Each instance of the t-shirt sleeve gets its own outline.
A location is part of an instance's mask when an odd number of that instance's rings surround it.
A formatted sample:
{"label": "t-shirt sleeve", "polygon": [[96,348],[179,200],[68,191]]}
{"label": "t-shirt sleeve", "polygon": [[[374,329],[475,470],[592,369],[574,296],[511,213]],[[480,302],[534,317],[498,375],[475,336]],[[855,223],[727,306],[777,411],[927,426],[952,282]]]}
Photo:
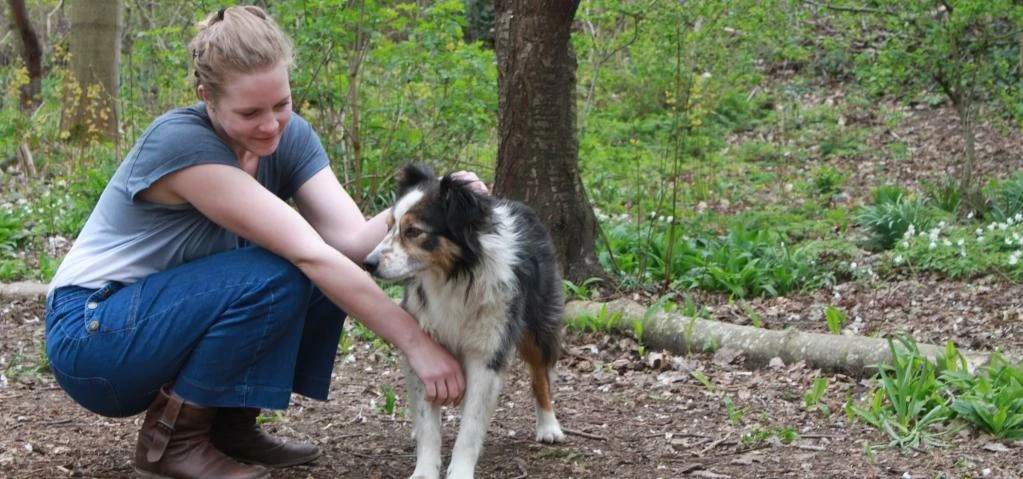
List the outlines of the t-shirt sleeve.
{"label": "t-shirt sleeve", "polygon": [[214,163],[237,166],[237,161],[234,154],[226,144],[221,141],[211,129],[200,121],[187,115],[174,115],[156,122],[146,131],[126,158],[129,169],[125,184],[129,197],[134,201],[138,194],[166,175],[193,165]]}
{"label": "t-shirt sleeve", "polygon": [[318,136],[307,121],[297,114],[292,114],[277,151],[274,155],[274,165],[278,181],[274,192],[280,197],[286,199],[291,199],[301,186],[319,171],[329,166],[329,161],[324,148]]}

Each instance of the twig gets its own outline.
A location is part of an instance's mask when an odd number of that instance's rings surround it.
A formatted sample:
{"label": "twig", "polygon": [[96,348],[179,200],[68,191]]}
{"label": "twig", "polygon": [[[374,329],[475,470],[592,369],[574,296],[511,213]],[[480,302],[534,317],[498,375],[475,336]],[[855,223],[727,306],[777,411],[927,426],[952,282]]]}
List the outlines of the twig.
{"label": "twig", "polygon": [[598,435],[588,433],[563,427],[563,431],[567,434],[573,435],[595,440],[606,441],[607,439],[606,437]]}
{"label": "twig", "polygon": [[730,433],[720,439],[714,441],[697,453],[697,456],[702,456],[708,451],[716,447],[730,438],[731,434]]}
{"label": "twig", "polygon": [[808,445],[798,445],[797,448],[800,449],[805,450],[820,451],[824,451],[827,449],[826,448],[822,446]]}
{"label": "twig", "polygon": [[67,424],[72,422],[72,420],[70,419],[61,419],[57,420],[50,420],[41,422],[40,424],[46,426],[50,426]]}
{"label": "twig", "polygon": [[512,479],[524,479],[528,477],[528,473],[525,461],[521,458],[515,457],[514,461],[521,474]]}

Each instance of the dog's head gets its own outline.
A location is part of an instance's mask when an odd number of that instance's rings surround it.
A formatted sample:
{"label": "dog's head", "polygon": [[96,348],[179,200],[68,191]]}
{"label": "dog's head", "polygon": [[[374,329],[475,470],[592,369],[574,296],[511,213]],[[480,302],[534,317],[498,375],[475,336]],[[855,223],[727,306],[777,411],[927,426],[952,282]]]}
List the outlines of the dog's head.
{"label": "dog's head", "polygon": [[384,238],[367,257],[364,263],[365,269],[378,278],[391,281],[400,281],[408,279],[423,271],[432,270],[446,277],[452,277],[467,274],[478,261],[481,253],[479,235],[491,229],[490,198],[473,192],[466,184],[447,175],[439,180],[429,168],[409,164],[400,171],[398,198],[388,218],[388,231]]}

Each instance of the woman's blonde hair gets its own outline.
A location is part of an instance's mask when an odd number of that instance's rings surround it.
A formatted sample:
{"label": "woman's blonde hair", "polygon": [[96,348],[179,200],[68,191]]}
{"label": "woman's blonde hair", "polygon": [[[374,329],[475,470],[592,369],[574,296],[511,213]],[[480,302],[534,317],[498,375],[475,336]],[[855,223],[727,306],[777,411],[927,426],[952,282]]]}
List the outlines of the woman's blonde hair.
{"label": "woman's blonde hair", "polygon": [[189,44],[194,72],[194,85],[199,96],[198,86],[203,85],[210,99],[214,100],[222,94],[225,82],[230,75],[252,73],[274,67],[283,62],[290,67],[294,59],[293,47],[290,39],[264,9],[254,6],[240,6],[222,9],[210,15],[198,25],[198,31]]}

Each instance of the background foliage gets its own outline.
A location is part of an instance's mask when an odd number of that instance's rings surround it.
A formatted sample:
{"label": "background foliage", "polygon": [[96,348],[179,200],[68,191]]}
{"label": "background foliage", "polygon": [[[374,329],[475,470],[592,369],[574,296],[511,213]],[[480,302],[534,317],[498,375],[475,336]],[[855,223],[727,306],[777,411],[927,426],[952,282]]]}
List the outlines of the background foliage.
{"label": "background foliage", "polygon": [[[935,271],[957,277],[995,273],[1019,279],[1019,244],[975,242],[974,230],[1001,223],[1010,233],[1023,202],[1019,177],[982,177],[976,192],[950,181],[899,185],[847,186],[852,167],[878,156],[866,143],[879,129],[897,127],[907,106],[927,105],[989,121],[1006,134],[1016,134],[1023,106],[1019,52],[1023,6],[1010,0],[949,2],[876,0],[864,2],[594,0],[580,4],[572,41],[578,59],[577,86],[580,169],[604,230],[598,245],[602,264],[620,288],[663,293],[697,288],[736,298],[777,295],[875,276]],[[421,3],[327,0],[256,2],[270,10],[296,41],[298,56],[291,78],[297,111],[312,122],[333,159],[335,171],[368,213],[391,201],[391,176],[399,164],[411,160],[429,163],[439,170],[469,168],[490,176],[496,151],[496,70],[488,3],[449,0]],[[57,243],[73,239],[117,162],[152,118],[170,108],[193,102],[185,48],[195,22],[220,5],[204,0],[127,2],[121,77],[122,138],[119,144],[71,143],[59,128],[62,86],[66,81],[67,23],[56,0],[29,0],[30,13],[46,35],[44,105],[29,117],[18,110],[13,94],[26,81],[12,34],[0,44],[0,85],[6,93],[0,109],[0,160],[11,165],[17,144],[28,143],[45,173],[39,179],[6,174],[0,219],[1,279],[47,278],[62,253]],[[894,163],[911,155],[904,143],[892,141],[881,154]],[[907,230],[929,235],[941,221],[941,241],[908,241]],[[868,257],[880,258],[870,271],[849,266]],[[585,288],[593,294],[607,294],[606,288]]]}

